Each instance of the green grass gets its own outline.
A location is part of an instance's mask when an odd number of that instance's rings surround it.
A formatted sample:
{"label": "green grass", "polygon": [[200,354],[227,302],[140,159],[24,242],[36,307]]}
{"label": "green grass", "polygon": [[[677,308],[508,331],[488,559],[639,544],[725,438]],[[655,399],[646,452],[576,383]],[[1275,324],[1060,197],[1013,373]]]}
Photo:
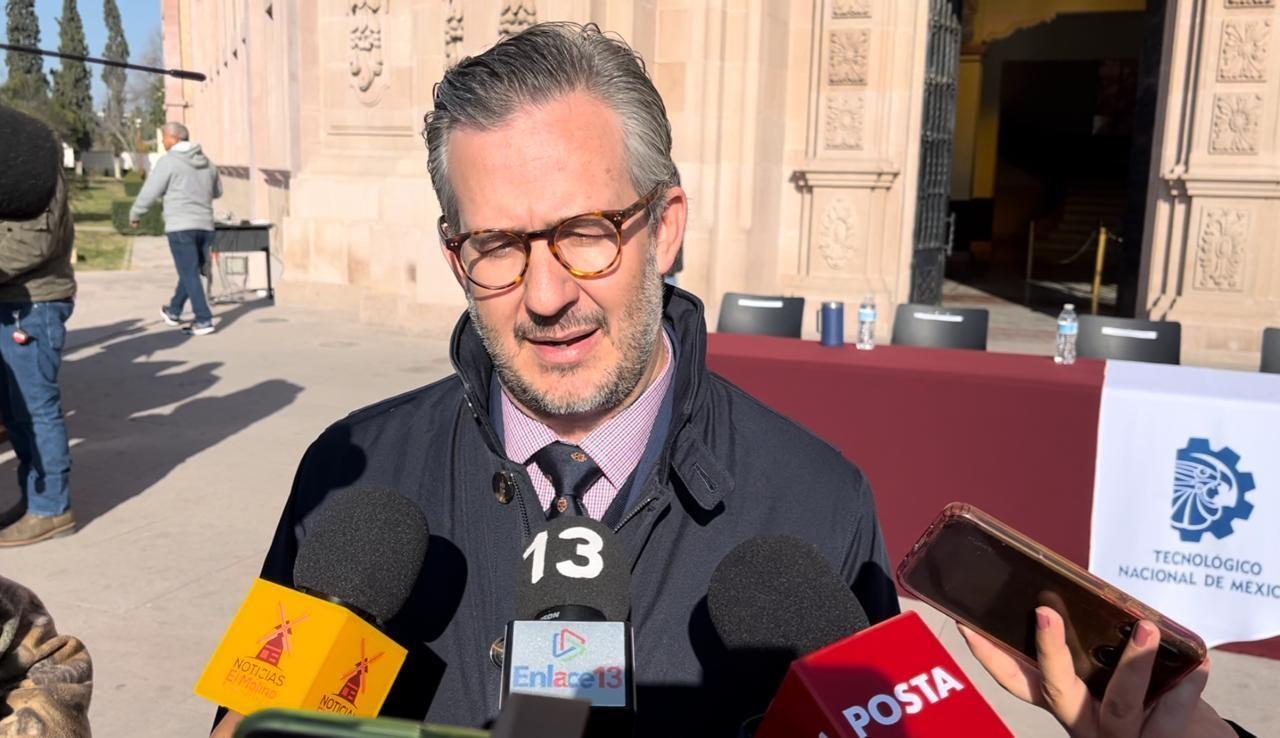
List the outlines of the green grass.
{"label": "green grass", "polygon": [[123,270],[129,267],[133,237],[121,235],[113,231],[96,231],[77,230],[75,240],[77,258],[76,269],[90,271]]}
{"label": "green grass", "polygon": [[[76,226],[75,243],[77,255],[76,268],[80,270],[121,270],[129,267],[132,244],[132,237],[119,234],[112,227],[112,201],[124,197],[124,181],[100,177],[70,178],[71,208]],[[95,230],[88,230],[79,226],[89,226]]]}
{"label": "green grass", "polygon": [[125,196],[123,181],[115,180],[111,178],[90,177],[78,179],[74,178],[69,182],[71,189],[71,208],[77,223],[109,225],[111,220],[111,201]]}

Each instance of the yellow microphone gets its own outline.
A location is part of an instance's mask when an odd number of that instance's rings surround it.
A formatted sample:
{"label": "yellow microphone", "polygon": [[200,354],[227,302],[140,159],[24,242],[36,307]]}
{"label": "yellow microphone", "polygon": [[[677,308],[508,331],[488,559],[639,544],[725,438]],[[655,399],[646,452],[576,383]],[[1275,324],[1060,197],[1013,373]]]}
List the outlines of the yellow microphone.
{"label": "yellow microphone", "polygon": [[307,522],[307,534],[300,544],[294,570],[295,589],[257,578],[195,687],[196,694],[245,715],[267,708],[292,708],[361,716],[377,716],[406,657],[406,650],[382,632],[382,625],[398,612],[411,592],[423,562],[429,536],[426,518],[414,503],[391,490],[361,489],[332,493]]}

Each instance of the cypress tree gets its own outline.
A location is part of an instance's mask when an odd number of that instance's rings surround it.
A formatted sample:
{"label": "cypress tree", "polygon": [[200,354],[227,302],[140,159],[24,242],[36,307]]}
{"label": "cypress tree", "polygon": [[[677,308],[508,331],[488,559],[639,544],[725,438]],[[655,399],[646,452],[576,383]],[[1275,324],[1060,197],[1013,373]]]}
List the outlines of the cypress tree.
{"label": "cypress tree", "polygon": [[[126,94],[125,90],[127,79],[126,70],[110,66],[104,66],[101,75],[108,91],[108,96],[105,108],[105,120],[116,155],[122,150],[122,134],[132,129],[126,120]],[[103,15],[108,37],[103,56],[108,60],[126,62],[129,56],[129,50],[123,29],[119,10],[115,0],[103,0]]]}
{"label": "cypress tree", "polygon": [[[69,144],[78,152],[87,151],[92,144],[92,135],[95,125],[90,76],[85,63],[62,59],[60,69],[54,73],[53,104],[62,120]],[[62,15],[60,19],[59,51],[65,54],[84,55],[88,53],[82,21],[75,0],[64,0]]]}
{"label": "cypress tree", "polygon": [[[129,57],[129,48],[123,29],[119,9],[115,0],[104,0],[103,15],[108,37],[103,56],[110,61],[127,62]],[[122,120],[126,112],[126,98],[125,89],[128,73],[123,69],[104,65],[101,75],[108,90],[108,98],[106,106],[106,117],[113,125]]]}
{"label": "cypress tree", "polygon": [[[10,100],[19,103],[37,101],[46,97],[48,93],[48,83],[44,73],[42,56],[12,51],[6,51],[7,80],[5,84],[5,96]],[[7,21],[7,36],[9,44],[39,48],[40,30],[33,0],[8,0],[6,7]]]}

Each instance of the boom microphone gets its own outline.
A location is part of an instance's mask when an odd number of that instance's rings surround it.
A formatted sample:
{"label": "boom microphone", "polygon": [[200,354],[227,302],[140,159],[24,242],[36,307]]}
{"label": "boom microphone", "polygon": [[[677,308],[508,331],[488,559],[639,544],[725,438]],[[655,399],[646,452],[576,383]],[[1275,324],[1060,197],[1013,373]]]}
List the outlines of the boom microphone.
{"label": "boom microphone", "polygon": [[15,221],[31,220],[41,215],[50,205],[55,193],[60,166],[61,149],[52,130],[36,119],[12,109],[0,106],[0,157],[0,220]]}
{"label": "boom microphone", "polygon": [[398,612],[411,592],[425,556],[429,534],[426,518],[415,504],[391,490],[351,489],[332,494],[306,523],[307,535],[299,547],[294,570],[295,590],[258,578],[197,684],[196,694],[243,714],[274,706],[367,716],[377,715],[405,658],[407,651],[381,632],[379,627]]}
{"label": "boom microphone", "polygon": [[632,630],[626,619],[630,608],[630,567],[617,539],[607,526],[586,517],[561,517],[536,534],[525,551],[516,589],[518,619],[507,624],[500,700],[504,703],[515,693],[583,699],[592,704],[587,736],[629,736],[634,725],[635,699]]}
{"label": "boom microphone", "polygon": [[0,43],[0,50],[44,56],[48,56],[72,61],[85,62],[126,69],[170,76],[180,79],[201,82],[206,81],[206,74],[179,69],[165,69],[94,57],[40,49],[37,48]]}
{"label": "boom microphone", "polygon": [[855,597],[818,550],[800,539],[778,536],[749,539],[724,558],[713,575],[707,598],[712,623],[731,652],[765,653],[766,677],[775,676],[778,661],[790,654],[813,650],[792,662],[777,693],[754,734],[755,738],[784,738],[821,735],[834,738],[926,738],[977,735],[992,738],[1012,738],[1012,734],[916,613],[903,614],[871,627]]}

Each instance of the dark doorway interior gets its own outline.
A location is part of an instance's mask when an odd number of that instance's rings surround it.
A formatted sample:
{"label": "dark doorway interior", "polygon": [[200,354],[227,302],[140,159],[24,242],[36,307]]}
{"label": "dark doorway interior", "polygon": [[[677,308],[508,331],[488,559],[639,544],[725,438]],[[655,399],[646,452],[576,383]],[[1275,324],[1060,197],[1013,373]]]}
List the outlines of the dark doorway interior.
{"label": "dark doorway interior", "polygon": [[[1150,132],[1139,129],[1136,119],[1145,14],[1140,12],[1066,14],[987,44],[982,50],[981,114],[998,120],[994,159],[976,145],[974,186],[963,188],[968,196],[951,201],[956,220],[955,249],[947,264],[947,277],[1054,315],[1067,300],[1087,305],[1096,260],[1096,234],[1100,224],[1117,237],[1125,230],[1129,209],[1145,206],[1145,197],[1132,197],[1131,157],[1136,142],[1150,147]],[[1113,238],[1108,246],[1100,313],[1115,313],[1117,284],[1124,280],[1121,244]],[[985,166],[987,186],[979,184]]]}
{"label": "dark doorway interior", "polygon": [[1005,64],[1002,76],[999,147],[993,220],[994,269],[1025,275],[1027,241],[1032,223],[1035,227],[1033,279],[1081,282],[1092,278],[1094,264],[1084,257],[1090,237],[1100,223],[1117,233],[1123,220],[1128,152],[1132,139],[1136,59],[1097,61],[1013,61]]}

